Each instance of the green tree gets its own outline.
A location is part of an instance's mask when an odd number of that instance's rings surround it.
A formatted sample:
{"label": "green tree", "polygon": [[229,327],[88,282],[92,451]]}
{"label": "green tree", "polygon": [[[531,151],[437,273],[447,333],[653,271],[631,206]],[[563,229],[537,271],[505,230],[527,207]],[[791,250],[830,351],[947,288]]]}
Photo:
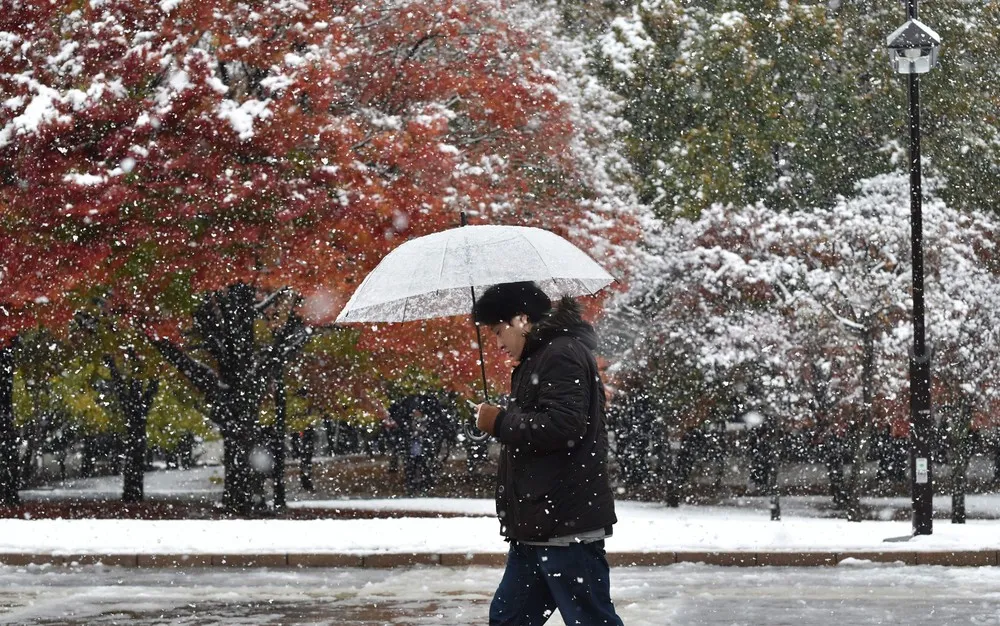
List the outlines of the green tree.
{"label": "green tree", "polygon": [[147,433],[149,446],[164,453],[180,456],[188,450],[195,440],[217,440],[219,436],[207,416],[208,410],[203,399],[189,382],[173,368],[166,367],[161,370],[160,381],[160,390],[155,399],[147,417]]}
{"label": "green tree", "polygon": [[[920,3],[920,19],[939,33],[943,40],[939,65],[921,79],[921,148],[927,170],[946,181],[939,194],[952,207],[963,210],[977,209],[997,211],[996,190],[1000,184],[1000,89],[1000,67],[996,62],[996,52],[1000,47],[1000,3],[993,0],[972,4],[958,0],[945,0],[941,2]],[[896,98],[901,110],[896,119],[897,135],[905,146],[907,142],[905,76],[891,78],[898,86],[899,94]],[[905,20],[900,12],[894,19],[897,26]]]}
{"label": "green tree", "polygon": [[[828,205],[839,196],[850,196],[857,181],[905,167],[908,142],[906,79],[891,71],[885,49],[885,37],[906,19],[902,7],[871,2],[748,1],[686,2],[668,0],[639,4],[630,17],[617,19],[601,42],[598,60],[600,76],[628,101],[624,114],[631,126],[628,137],[632,162],[642,181],[641,195],[661,216],[696,215],[713,202],[743,205],[761,201],[778,210]],[[998,93],[993,52],[1000,43],[1000,6],[995,2],[973,5],[955,0],[928,4],[920,17],[944,38],[940,65],[922,82],[923,152],[929,171],[939,173],[948,183],[941,195],[955,207],[991,206],[990,192],[998,182],[997,127]]]}
{"label": "green tree", "polygon": [[38,456],[46,451],[55,452],[64,462],[66,453],[76,443],[83,438],[120,432],[122,425],[110,407],[110,397],[100,391],[95,384],[101,380],[100,363],[89,359],[75,352],[69,342],[44,330],[21,334],[14,353],[13,407],[20,448],[19,463],[20,485],[24,486],[34,479]]}

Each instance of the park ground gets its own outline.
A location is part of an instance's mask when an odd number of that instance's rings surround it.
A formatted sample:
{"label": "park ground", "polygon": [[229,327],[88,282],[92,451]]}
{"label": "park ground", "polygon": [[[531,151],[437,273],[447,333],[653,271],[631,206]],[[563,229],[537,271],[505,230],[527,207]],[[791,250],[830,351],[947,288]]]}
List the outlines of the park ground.
{"label": "park ground", "polygon": [[[55,480],[22,492],[23,506],[2,510],[0,516],[20,518],[203,519],[217,519],[229,517],[220,504],[223,476],[221,465],[201,465],[189,470],[150,471],[145,475],[146,497],[143,503],[127,504],[120,502],[121,476],[111,476],[83,479]],[[286,496],[289,508],[264,512],[261,516],[281,519],[350,518],[398,515],[391,507],[373,511],[358,509],[335,509],[311,504],[344,499],[410,499],[402,468],[393,471],[387,457],[358,454],[316,458],[312,474],[313,490],[302,489],[297,462],[290,460],[286,471]],[[748,480],[745,469],[732,464],[721,474],[696,474],[686,491],[685,504],[694,506],[730,507],[767,512],[771,501]],[[838,517],[843,513],[834,509],[828,489],[824,467],[814,464],[788,464],[779,475],[782,513],[789,516]],[[462,453],[452,455],[444,462],[433,485],[417,494],[417,498],[493,498],[494,451],[493,459],[469,473]],[[970,492],[965,503],[969,519],[1000,519],[1000,495],[993,481],[992,461],[984,457],[973,457],[969,470]],[[899,481],[888,485],[882,483],[867,490],[862,502],[866,519],[884,521],[910,519],[909,483]],[[944,519],[950,516],[951,498],[947,490],[947,466],[935,467],[935,477],[939,480],[934,505],[936,518]],[[660,495],[649,489],[633,492],[619,488],[619,501],[660,502]],[[405,510],[407,516],[423,514],[419,508],[408,505]],[[451,515],[446,510],[435,514]],[[264,489],[272,489],[269,480]]]}

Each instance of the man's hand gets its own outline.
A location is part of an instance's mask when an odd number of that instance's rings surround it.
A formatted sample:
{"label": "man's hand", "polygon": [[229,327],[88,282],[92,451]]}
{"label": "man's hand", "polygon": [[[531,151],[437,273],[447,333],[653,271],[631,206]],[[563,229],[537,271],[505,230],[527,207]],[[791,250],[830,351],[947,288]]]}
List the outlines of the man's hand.
{"label": "man's hand", "polygon": [[491,435],[495,435],[494,428],[496,419],[501,410],[500,407],[485,403],[476,405],[477,427],[478,429]]}

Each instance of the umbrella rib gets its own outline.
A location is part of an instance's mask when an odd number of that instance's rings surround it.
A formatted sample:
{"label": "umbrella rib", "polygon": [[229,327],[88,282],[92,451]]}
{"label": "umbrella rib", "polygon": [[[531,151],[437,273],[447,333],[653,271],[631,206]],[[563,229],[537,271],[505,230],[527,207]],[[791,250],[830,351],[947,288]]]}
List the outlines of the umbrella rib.
{"label": "umbrella rib", "polygon": [[[443,274],[444,265],[450,240],[449,238],[445,237],[444,242],[444,246],[439,267],[439,279],[437,287],[440,288],[440,279]],[[400,322],[408,321],[406,317],[406,310],[407,310],[410,298],[405,298],[403,304],[403,309]],[[438,289],[434,289],[434,293],[440,290]]]}
{"label": "umbrella rib", "polygon": [[542,265],[545,269],[547,274],[552,280],[554,289],[557,285],[555,277],[551,276],[551,272],[544,258],[535,246],[533,242],[529,239],[525,238],[526,243],[530,246],[535,253]]}
{"label": "umbrella rib", "polygon": [[441,285],[441,280],[443,276],[444,266],[447,258],[448,250],[450,243],[450,237],[446,237],[444,243],[444,247],[442,252],[441,257],[439,268],[438,282],[435,291],[440,291]]}

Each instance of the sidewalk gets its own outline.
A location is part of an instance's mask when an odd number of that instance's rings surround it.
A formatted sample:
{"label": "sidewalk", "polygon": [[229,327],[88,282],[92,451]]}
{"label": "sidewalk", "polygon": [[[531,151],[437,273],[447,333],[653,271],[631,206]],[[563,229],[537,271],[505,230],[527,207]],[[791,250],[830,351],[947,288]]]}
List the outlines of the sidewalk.
{"label": "sidewalk", "polygon": [[[420,511],[424,517],[383,517],[372,519],[263,520],[40,520],[0,519],[0,563],[13,566],[91,564],[132,567],[265,567],[269,568],[342,567],[382,568],[406,566],[503,566],[507,545],[499,535],[491,501],[470,499],[392,499],[378,500],[342,500],[299,503],[314,508],[320,505],[339,510],[354,508]],[[624,501],[617,503],[619,522],[607,544],[609,562],[615,567],[668,565],[689,562],[739,566],[828,566],[861,560],[919,565],[1000,565],[1000,520],[973,520],[963,526],[936,519],[933,535],[910,538],[910,522],[876,521],[852,523],[837,519],[786,516],[782,521],[773,521],[759,511],[719,507],[682,507],[674,510],[659,504]],[[459,517],[425,517],[434,511]]]}
{"label": "sidewalk", "polygon": [[[347,568],[261,568],[241,570],[221,567],[153,568],[130,569],[95,567],[0,568],[0,625],[92,626],[96,625],[163,626],[167,624],[360,626],[405,625],[480,626],[487,623],[490,601],[503,573],[499,567],[422,567],[379,569]],[[859,563],[834,567],[791,568],[783,567],[734,568],[683,564],[666,567],[628,567],[612,569],[611,592],[618,613],[627,626],[829,626],[833,624],[904,624],[908,626],[934,626],[964,624],[996,625],[1000,616],[1000,568],[894,566]],[[560,616],[553,615],[548,626],[565,626]]]}

